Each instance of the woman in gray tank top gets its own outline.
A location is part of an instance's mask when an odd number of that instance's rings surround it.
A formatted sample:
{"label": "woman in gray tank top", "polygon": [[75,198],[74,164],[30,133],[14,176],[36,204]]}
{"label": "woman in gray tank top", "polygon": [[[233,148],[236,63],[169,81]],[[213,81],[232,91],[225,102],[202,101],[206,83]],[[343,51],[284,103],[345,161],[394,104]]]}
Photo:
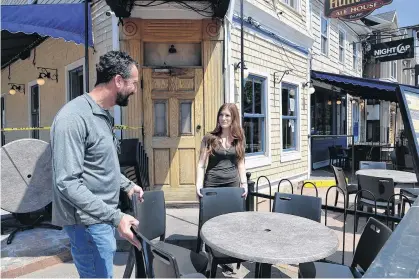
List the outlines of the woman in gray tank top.
{"label": "woman in gray tank top", "polygon": [[247,179],[245,173],[245,169],[244,158],[245,154],[244,147],[244,134],[239,121],[239,114],[236,105],[231,103],[226,103],[219,108],[217,120],[217,125],[215,129],[204,137],[201,143],[200,157],[198,163],[196,188],[198,197],[202,197],[201,190],[204,187],[241,187],[245,189],[243,196],[247,196]]}

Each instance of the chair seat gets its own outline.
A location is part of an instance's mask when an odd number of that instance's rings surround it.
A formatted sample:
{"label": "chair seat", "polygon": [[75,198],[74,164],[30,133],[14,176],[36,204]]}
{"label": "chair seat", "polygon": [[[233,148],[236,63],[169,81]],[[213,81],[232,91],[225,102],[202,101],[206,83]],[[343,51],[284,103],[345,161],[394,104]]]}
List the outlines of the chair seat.
{"label": "chair seat", "polygon": [[173,255],[176,259],[181,276],[186,276],[189,274],[199,273],[203,273],[206,271],[208,263],[208,258],[203,254],[199,254],[185,248],[167,243],[160,241],[154,245],[164,250]]}
{"label": "chair seat", "polygon": [[[360,198],[359,200],[359,204],[362,204],[368,206],[374,207],[375,203],[374,200],[364,199],[366,198]],[[386,209],[387,209],[387,207],[388,203],[384,201],[378,201],[376,202],[377,208]],[[400,200],[398,199],[395,200],[395,205],[400,204]],[[390,209],[392,205],[392,203],[391,202],[390,205]]]}
{"label": "chair seat", "polygon": [[360,274],[354,269],[344,265],[330,263],[318,262],[311,262],[299,264],[299,273],[301,278],[359,278]]}
{"label": "chair seat", "polygon": [[356,184],[348,184],[347,186],[347,190],[348,194],[356,194],[358,191],[358,185]]}

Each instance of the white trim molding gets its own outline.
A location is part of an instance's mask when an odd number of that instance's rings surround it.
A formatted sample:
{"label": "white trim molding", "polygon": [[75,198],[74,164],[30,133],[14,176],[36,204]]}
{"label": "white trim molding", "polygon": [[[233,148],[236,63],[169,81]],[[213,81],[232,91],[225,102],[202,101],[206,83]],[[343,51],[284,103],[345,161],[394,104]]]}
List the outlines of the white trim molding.
{"label": "white trim molding", "polygon": [[271,134],[272,135],[270,122],[270,108],[271,104],[270,97],[271,90],[270,85],[270,73],[266,72],[259,71],[255,69],[249,68],[248,70],[250,75],[256,76],[265,79],[263,89],[263,103],[265,111],[265,134],[264,138],[265,142],[264,141],[265,147],[265,154],[257,155],[245,156],[245,166],[247,170],[265,166],[272,164]]}
{"label": "white trim molding", "polygon": [[[301,104],[302,96],[306,91],[302,87],[303,82],[304,84],[304,79],[300,78],[290,75],[285,75],[282,80],[279,86],[279,97],[281,108],[279,113],[280,119],[280,151],[281,149],[280,156],[280,162],[283,163],[302,159],[301,152],[301,129],[302,125],[301,120]],[[297,135],[296,134],[297,141],[296,146],[296,150],[288,151],[284,151],[283,148],[282,121],[282,83],[287,83],[296,86],[298,91],[298,96],[297,105],[298,109],[297,116],[297,125],[296,129]],[[310,117],[310,115],[307,116]]]}

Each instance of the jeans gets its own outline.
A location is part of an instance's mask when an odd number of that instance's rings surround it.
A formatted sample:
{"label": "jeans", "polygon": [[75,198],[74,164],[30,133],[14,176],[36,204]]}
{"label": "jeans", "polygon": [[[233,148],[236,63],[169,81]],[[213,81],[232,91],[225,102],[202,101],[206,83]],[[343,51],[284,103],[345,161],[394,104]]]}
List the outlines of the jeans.
{"label": "jeans", "polygon": [[80,278],[113,278],[113,261],[116,250],[115,228],[108,224],[96,224],[88,226],[80,225],[63,226],[70,239],[72,257],[79,274]]}

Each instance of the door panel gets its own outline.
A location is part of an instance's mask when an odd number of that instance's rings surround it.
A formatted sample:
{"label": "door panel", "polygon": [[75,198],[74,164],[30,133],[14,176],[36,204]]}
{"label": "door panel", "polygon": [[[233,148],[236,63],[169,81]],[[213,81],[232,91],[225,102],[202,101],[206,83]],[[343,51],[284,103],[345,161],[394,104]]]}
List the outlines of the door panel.
{"label": "door panel", "polygon": [[199,155],[199,149],[203,134],[203,83],[203,69],[188,68],[165,70],[144,68],[143,73],[144,95],[144,115],[145,143],[150,159],[150,182],[154,189],[164,189],[166,201],[195,201],[196,166]]}

